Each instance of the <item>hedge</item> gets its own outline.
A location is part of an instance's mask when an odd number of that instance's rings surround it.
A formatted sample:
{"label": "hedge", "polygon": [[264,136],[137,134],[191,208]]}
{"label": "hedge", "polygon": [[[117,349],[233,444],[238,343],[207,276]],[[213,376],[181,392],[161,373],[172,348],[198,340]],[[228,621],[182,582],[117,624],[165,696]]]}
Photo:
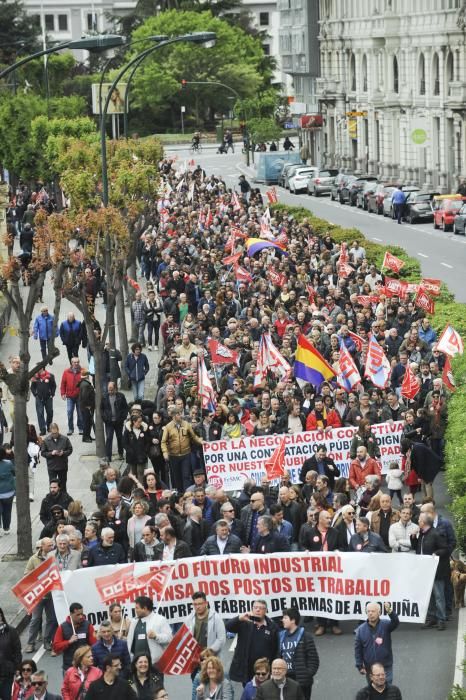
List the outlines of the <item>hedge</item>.
{"label": "hedge", "polygon": [[[449,494],[452,500],[451,509],[454,517],[459,547],[466,552],[466,439],[465,435],[466,399],[466,353],[453,359],[452,366],[457,389],[450,399],[448,414],[448,424],[446,434],[446,480]],[[322,235],[330,234],[337,243],[358,240],[365,249],[368,261],[375,264],[380,270],[387,247],[367,240],[357,228],[345,228],[328,222],[313,215],[311,211],[305,208],[274,204],[271,208],[275,211],[287,211],[297,222],[308,223],[314,233]],[[466,320],[465,305],[456,301],[443,282],[440,296],[436,298],[435,314],[431,322],[439,334],[448,322],[465,338],[466,334]],[[416,283],[422,278],[419,260],[409,256],[401,247],[389,246],[390,252],[403,260],[405,265],[400,272],[400,277]]]}

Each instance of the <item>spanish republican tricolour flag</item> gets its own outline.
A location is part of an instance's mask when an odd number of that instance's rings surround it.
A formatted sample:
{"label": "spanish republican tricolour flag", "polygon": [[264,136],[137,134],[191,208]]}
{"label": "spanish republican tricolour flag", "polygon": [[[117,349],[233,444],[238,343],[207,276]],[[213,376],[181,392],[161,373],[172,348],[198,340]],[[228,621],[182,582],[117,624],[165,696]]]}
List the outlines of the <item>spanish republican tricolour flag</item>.
{"label": "spanish republican tricolour flag", "polygon": [[303,334],[299,336],[297,349],[295,355],[295,360],[293,368],[295,377],[303,381],[318,387],[325,381],[329,381],[336,376],[333,369]]}

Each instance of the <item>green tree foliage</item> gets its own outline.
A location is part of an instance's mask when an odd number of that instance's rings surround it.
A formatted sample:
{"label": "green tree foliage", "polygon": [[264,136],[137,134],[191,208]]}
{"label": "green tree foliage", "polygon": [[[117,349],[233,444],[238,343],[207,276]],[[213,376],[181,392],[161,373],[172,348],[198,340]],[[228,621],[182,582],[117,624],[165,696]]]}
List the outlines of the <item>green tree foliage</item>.
{"label": "green tree foliage", "polygon": [[87,117],[78,117],[71,119],[64,117],[59,117],[49,120],[44,114],[35,118],[31,124],[31,144],[36,154],[37,170],[41,180],[48,181],[56,177],[59,173],[58,165],[61,161],[61,155],[66,148],[66,143],[71,139],[82,139],[88,142],[97,142],[98,138],[94,121]]}
{"label": "green tree foliage", "polygon": [[27,55],[40,49],[39,35],[40,35],[40,26],[35,19],[26,13],[22,3],[17,0],[0,0],[0,64],[7,65],[14,63],[20,55]]}
{"label": "green tree foliage", "polygon": [[268,78],[259,71],[264,55],[263,49],[259,40],[246,34],[239,28],[230,26],[227,22],[213,16],[211,12],[176,11],[172,10],[149,19],[132,35],[135,41],[157,33],[175,36],[198,31],[215,31],[217,36],[216,46],[210,49],[183,42],[161,49],[146,59],[136,73],[131,92],[131,105],[149,111],[153,118],[148,126],[149,131],[159,130],[161,123],[172,124],[179,119],[180,105],[186,105],[186,118],[194,117],[194,121],[200,125],[216,111],[226,111],[232,106],[228,91],[193,85],[181,92],[180,88],[182,78],[188,81],[218,81],[229,85],[243,97],[253,96],[266,88]]}
{"label": "green tree foliage", "polygon": [[248,120],[248,129],[251,142],[256,144],[264,142],[277,140],[280,138],[282,130],[273,118],[253,118]]}
{"label": "green tree foliage", "polygon": [[[29,180],[40,178],[43,164],[41,152],[37,150],[37,144],[30,139],[32,121],[39,116],[47,114],[47,105],[45,99],[33,94],[20,94],[3,99],[0,104],[0,160],[5,167],[19,177]],[[64,117],[70,119],[81,115],[86,107],[83,99],[77,96],[69,98],[52,98],[49,103],[49,113],[51,117]]]}

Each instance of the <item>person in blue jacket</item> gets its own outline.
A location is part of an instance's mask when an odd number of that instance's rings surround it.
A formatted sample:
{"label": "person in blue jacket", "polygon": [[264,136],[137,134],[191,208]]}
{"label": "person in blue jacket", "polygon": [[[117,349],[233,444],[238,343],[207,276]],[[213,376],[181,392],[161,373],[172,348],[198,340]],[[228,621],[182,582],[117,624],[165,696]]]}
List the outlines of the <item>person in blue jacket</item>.
{"label": "person in blue jacket", "polygon": [[356,628],[355,639],[355,663],[358,671],[366,676],[369,683],[370,677],[370,669],[373,663],[380,663],[384,666],[387,683],[391,684],[393,680],[393,659],[391,633],[399,626],[399,619],[389,603],[384,604],[385,613],[389,616],[389,620],[384,620],[380,618],[381,611],[378,603],[368,603],[366,607],[367,620]]}
{"label": "person in blue jacket", "polygon": [[133,393],[134,401],[141,401],[144,399],[145,377],[149,370],[149,363],[146,355],[142,351],[142,345],[139,343],[134,343],[131,348],[131,353],[128,354],[125,364],[125,370],[131,383]]}
{"label": "person in blue jacket", "polygon": [[[48,309],[45,305],[41,310],[40,314],[35,319],[33,327],[33,336],[35,340],[39,339],[40,343],[42,358],[45,359],[50,349],[49,345],[53,335],[53,328],[54,316],[48,312]],[[55,336],[59,335],[58,325],[55,330]]]}

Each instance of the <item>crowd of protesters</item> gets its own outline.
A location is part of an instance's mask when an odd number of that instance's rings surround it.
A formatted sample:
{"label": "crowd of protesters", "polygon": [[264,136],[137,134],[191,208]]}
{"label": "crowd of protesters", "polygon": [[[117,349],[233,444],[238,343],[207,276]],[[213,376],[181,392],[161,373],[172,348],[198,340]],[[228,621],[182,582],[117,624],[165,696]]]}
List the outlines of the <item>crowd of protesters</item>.
{"label": "crowd of protesters", "polygon": [[[53,551],[61,570],[128,562],[167,560],[209,554],[311,551],[395,552],[438,555],[440,561],[425,626],[443,630],[452,613],[453,593],[449,578],[449,559],[456,545],[453,527],[436,510],[432,484],[444,461],[444,441],[449,393],[442,379],[445,356],[436,349],[437,336],[425,314],[409,300],[387,295],[383,274],[368,260],[363,246],[356,240],[347,242],[345,275],[338,274],[342,246],[284,210],[268,215],[261,193],[242,178],[236,195],[219,176],[207,176],[200,166],[191,171],[165,158],[160,164],[161,192],[156,216],[139,241],[137,290],[131,308],[136,340],[126,358],[108,345],[105,391],[100,409],[106,436],[106,454],[89,485],[96,498],[96,510],[89,512],[67,492],[67,469],[73,469],[74,427],[85,442],[92,442],[95,408],[93,359],[89,351],[85,368],[78,355],[87,345],[85,325],[71,313],[56,328],[71,365],[59,378],[46,368],[31,380],[38,430],[29,425],[29,439],[46,461],[51,486],[39,508],[43,528],[37,550],[26,567],[29,572]],[[118,679],[130,679],[128,697],[161,698],[156,663],[173,633],[167,621],[153,611],[151,599],[140,599],[130,626],[116,604],[97,638],[79,603],[73,603],[69,621],[57,627],[52,602],[46,595],[31,615],[26,653],[33,653],[39,640],[53,654],[63,654],[64,698],[99,695],[122,697]],[[231,680],[244,683],[243,699],[284,697],[279,689],[288,684],[286,697],[309,698],[319,659],[312,635],[301,626],[298,610],[283,610],[283,631],[269,618],[263,601],[255,601],[251,613],[226,622],[226,629],[239,637],[228,675],[218,657],[225,642],[225,626],[201,594],[193,602],[192,631],[206,653],[193,687],[193,698],[232,698]],[[286,471],[278,485],[247,480],[241,493],[231,494],[208,483],[201,449],[204,441],[328,429],[354,425],[349,474],[342,474],[322,443],[302,465],[299,483],[292,483]],[[260,338],[266,333],[292,368],[299,337],[304,334],[338,375],[341,343],[345,345],[363,379],[349,392],[333,381],[299,386],[290,371],[256,381]],[[401,697],[392,681],[391,640],[381,630],[380,611],[368,611],[368,622],[358,628],[355,667],[367,676],[369,692],[358,697]],[[379,447],[371,426],[388,421],[404,421],[401,453],[382,476]],[[12,446],[3,446],[0,456],[0,499],[3,534],[9,535],[14,492]],[[391,365],[391,376],[383,390],[363,376],[369,336],[376,338]],[[105,281],[93,259],[85,259],[85,283],[95,303],[105,300]],[[45,358],[54,318],[44,306],[31,329]],[[197,378],[199,357],[204,358],[215,392],[213,406],[202,407]],[[212,366],[207,343],[212,338],[238,357],[235,363]],[[421,388],[413,399],[402,397],[402,380],[409,365]],[[67,403],[67,430],[53,422],[56,388]],[[246,237],[281,241],[249,258],[244,247]],[[320,617],[315,620],[314,636],[343,633],[337,621]],[[14,224],[19,233],[34,225],[28,209]],[[132,399],[119,388],[120,373],[125,373],[131,385]],[[157,366],[157,390],[148,391],[145,379]],[[366,654],[376,632],[384,640],[375,654]],[[26,663],[18,656],[14,668],[22,685]],[[281,275],[280,287],[269,279],[270,268]],[[110,373],[110,354],[120,368],[116,377]],[[396,614],[390,612],[391,629],[398,625]]]}

